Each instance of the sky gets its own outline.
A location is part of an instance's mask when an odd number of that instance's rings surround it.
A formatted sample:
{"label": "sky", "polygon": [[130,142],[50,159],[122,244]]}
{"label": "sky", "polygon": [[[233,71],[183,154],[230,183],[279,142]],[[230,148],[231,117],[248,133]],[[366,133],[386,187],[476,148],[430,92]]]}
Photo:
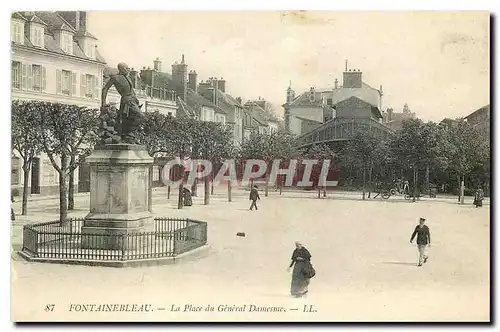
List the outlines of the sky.
{"label": "sky", "polygon": [[214,77],[223,77],[226,81],[226,92],[243,100],[263,98],[272,103],[281,115],[289,81],[298,94],[312,87],[319,88],[332,88],[336,77],[341,83],[346,59],[349,67],[363,71],[363,81],[374,87],[384,86],[383,109],[392,108],[399,113],[406,102],[419,118],[432,121],[465,116],[490,102],[490,72],[489,13],[484,11],[412,12],[282,11],[92,11],[89,16],[89,31],[99,39],[98,49],[111,67],[122,61],[137,69],[147,66],[153,67],[153,62],[158,56],[162,61],[162,70],[171,72],[171,65],[184,54],[188,69],[197,71],[199,81]]}

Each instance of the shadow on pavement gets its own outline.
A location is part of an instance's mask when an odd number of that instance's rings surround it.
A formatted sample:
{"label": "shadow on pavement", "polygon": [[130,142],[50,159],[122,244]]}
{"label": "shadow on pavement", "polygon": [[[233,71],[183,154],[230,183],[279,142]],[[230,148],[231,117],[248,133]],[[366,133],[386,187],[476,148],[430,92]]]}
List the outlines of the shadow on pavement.
{"label": "shadow on pavement", "polygon": [[402,262],[383,262],[382,264],[399,265],[404,265],[415,266],[418,265],[414,263]]}

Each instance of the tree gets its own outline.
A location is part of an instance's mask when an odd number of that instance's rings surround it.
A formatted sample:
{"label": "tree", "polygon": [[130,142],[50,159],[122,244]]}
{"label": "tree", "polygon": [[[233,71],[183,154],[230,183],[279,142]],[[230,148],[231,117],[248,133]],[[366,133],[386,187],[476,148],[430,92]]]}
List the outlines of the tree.
{"label": "tree", "polygon": [[485,143],[478,132],[468,123],[462,119],[460,119],[455,126],[448,129],[447,136],[449,144],[447,154],[450,161],[450,169],[456,173],[460,183],[459,201],[463,204],[464,202],[464,187],[465,177],[469,175],[473,168],[479,165],[488,158],[486,156],[489,152],[488,147]]}
{"label": "tree", "polygon": [[[329,170],[331,170],[333,166],[333,161],[336,155],[326,144],[318,144],[320,145],[313,144],[309,150],[305,155],[305,159],[315,160],[319,162],[315,166],[314,164],[311,174],[311,179],[314,185],[316,184],[318,191],[318,198],[321,198],[321,188],[320,184],[321,174],[324,162],[328,160],[330,163]],[[323,197],[326,197],[326,187],[323,187]]]}
{"label": "tree", "polygon": [[[242,143],[240,149],[240,155],[243,161],[252,159],[259,160],[263,160],[266,152],[266,144],[267,136],[260,134],[256,132],[252,132],[249,138]],[[250,186],[253,187],[253,179],[250,179]]]}
{"label": "tree", "polygon": [[69,157],[70,155],[69,166],[68,193],[68,210],[74,210],[74,172],[85,158],[91,154],[98,139],[99,124],[98,111],[96,110],[79,109],[77,112],[79,115],[76,121],[78,122],[72,124],[76,128],[69,140]]}
{"label": "tree", "polygon": [[87,120],[96,118],[97,111],[74,105],[35,101],[32,106],[40,112],[41,120],[40,140],[43,150],[47,155],[53,167],[55,168],[59,175],[60,221],[62,227],[67,220],[68,198],[68,176],[71,171],[72,166],[71,161],[84,149],[88,148],[90,142],[95,138],[96,132],[95,127],[82,122]]}
{"label": "tree", "polygon": [[[220,163],[229,156],[232,150],[232,143],[233,141],[232,132],[229,127],[226,127],[220,123],[212,122],[198,122],[196,129],[196,134],[193,138],[193,152],[196,158],[210,161],[213,169],[216,163]],[[212,173],[204,177],[205,192],[204,197],[204,204],[209,205],[210,189],[210,184]]]}
{"label": "tree", "polygon": [[362,195],[364,201],[366,194],[366,174],[368,169],[371,178],[371,171],[373,168],[373,164],[377,162],[375,159],[377,156],[376,152],[380,141],[369,132],[367,128],[361,129],[353,133],[351,139],[348,140],[342,152],[342,159],[344,166],[349,166],[356,170],[360,170],[362,173],[363,188]]}
{"label": "tree", "polygon": [[[172,155],[178,158],[182,161],[187,157],[191,156],[194,138],[197,134],[195,129],[197,128],[197,120],[189,118],[175,118],[171,117],[167,123],[166,121],[166,137],[169,141],[171,145]],[[178,207],[180,210],[183,206],[183,182],[185,174],[184,166],[177,167],[179,168],[181,180],[179,188]]]}
{"label": "tree", "polygon": [[[172,127],[172,122],[174,118],[170,115],[165,115],[157,111],[153,112],[146,112],[144,116],[144,120],[142,124],[142,129],[139,133],[139,140],[146,148],[150,156],[154,158],[161,157],[173,157],[173,147],[168,138],[168,129]],[[152,178],[153,166],[150,167],[150,189],[152,194],[152,184],[153,180]],[[168,200],[170,197],[170,185],[168,185],[167,198]],[[163,172],[161,172],[162,176]]]}
{"label": "tree", "polygon": [[28,189],[30,174],[33,158],[38,155],[42,147],[38,138],[41,127],[41,123],[40,114],[34,103],[29,101],[20,101],[16,100],[12,102],[12,128],[11,132],[12,136],[12,146],[19,154],[23,161],[22,169],[24,177],[23,186],[22,209],[22,215],[27,215],[27,207]]}

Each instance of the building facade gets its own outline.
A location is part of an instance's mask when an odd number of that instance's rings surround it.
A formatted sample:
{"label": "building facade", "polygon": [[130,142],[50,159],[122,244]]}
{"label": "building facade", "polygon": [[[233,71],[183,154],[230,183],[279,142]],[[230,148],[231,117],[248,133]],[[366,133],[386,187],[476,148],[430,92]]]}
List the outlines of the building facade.
{"label": "building facade", "polygon": [[[11,17],[11,47],[12,51],[11,72],[11,92],[12,100],[33,100],[77,105],[99,110],[102,87],[109,75],[117,71],[106,66],[106,62],[97,49],[98,39],[89,32],[89,23],[86,12],[82,11],[71,12],[16,12]],[[56,194],[58,190],[58,174],[45,154],[41,154],[34,159],[29,181],[29,190],[31,194]],[[177,108],[174,92],[142,85],[135,87],[135,91],[145,111],[158,110],[175,115]],[[24,180],[21,170],[22,161],[15,151],[11,164],[11,178],[13,192],[20,194]],[[75,189],[81,191],[89,191],[89,176],[87,167],[83,165],[74,172]],[[107,102],[119,104],[120,96],[113,87],[108,93]],[[131,75],[132,82],[136,76],[132,70]]]}
{"label": "building facade", "polygon": [[333,88],[318,89],[313,86],[307,91],[297,96],[291,86],[288,87],[286,94],[286,103],[282,105],[285,111],[285,128],[291,133],[297,135],[305,134],[309,130],[314,129],[314,124],[321,124],[336,118],[371,118],[382,123],[382,116],[381,112],[383,91],[380,85],[380,89],[376,89],[363,82],[362,77],[362,73],[360,70],[348,69],[347,64],[343,75],[343,85],[339,86],[338,79],[335,79]]}
{"label": "building facade", "polygon": [[407,103],[405,103],[402,112],[394,112],[392,108],[388,108],[386,112],[383,113],[383,123],[389,126],[393,130],[397,131],[402,129],[402,125],[405,120],[414,119],[416,118],[416,114],[410,110]]}
{"label": "building facade", "polygon": [[[86,12],[71,12],[75,23],[70,23],[65,19],[70,17],[69,12],[16,12],[11,17],[11,47],[12,51],[11,68],[11,94],[13,100],[35,100],[79,105],[91,108],[97,108],[100,102],[100,97],[105,61],[97,50],[97,39],[87,30]],[[56,194],[58,189],[58,174],[46,156],[42,154],[34,159],[29,181],[29,189],[31,194]],[[24,181],[21,169],[22,161],[15,151],[12,161],[12,185],[14,193],[20,192]],[[75,170],[75,187],[78,188],[78,170]]]}
{"label": "building facade", "polygon": [[469,123],[480,133],[484,140],[490,141],[490,105],[487,105],[473,112],[469,115],[464,118]]}

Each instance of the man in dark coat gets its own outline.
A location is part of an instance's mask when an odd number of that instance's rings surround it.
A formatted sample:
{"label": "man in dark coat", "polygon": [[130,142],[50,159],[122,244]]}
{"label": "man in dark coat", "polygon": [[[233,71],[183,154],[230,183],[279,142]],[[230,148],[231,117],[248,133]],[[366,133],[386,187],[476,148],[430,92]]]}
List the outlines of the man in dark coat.
{"label": "man in dark coat", "polygon": [[249,198],[252,202],[251,206],[250,207],[250,211],[251,209],[252,211],[254,206],[257,211],[258,209],[256,203],[257,200],[260,200],[260,197],[257,188],[258,188],[256,185],[251,189]]}
{"label": "man in dark coat", "polygon": [[425,218],[420,218],[419,222],[411,236],[410,244],[418,233],[417,242],[419,254],[419,259],[418,266],[422,266],[422,263],[426,263],[428,259],[428,255],[425,255],[425,251],[426,247],[431,245],[430,232],[429,228],[425,224]]}

